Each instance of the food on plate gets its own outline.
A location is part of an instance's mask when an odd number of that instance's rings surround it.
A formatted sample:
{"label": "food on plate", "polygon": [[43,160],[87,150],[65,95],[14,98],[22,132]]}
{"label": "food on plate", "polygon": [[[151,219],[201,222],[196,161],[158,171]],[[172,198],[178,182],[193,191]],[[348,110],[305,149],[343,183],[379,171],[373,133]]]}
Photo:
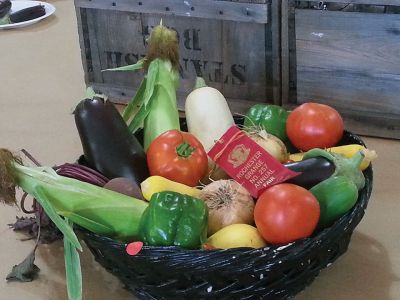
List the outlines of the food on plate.
{"label": "food on plate", "polygon": [[[46,13],[45,7],[41,4],[32,6],[10,13],[9,12],[11,5],[9,7],[6,0],[4,3],[5,3],[6,4],[0,3],[0,25],[12,24],[24,22],[36,19],[37,18],[44,16]],[[3,5],[3,9],[1,8]]]}
{"label": "food on plate", "polygon": [[[12,6],[12,2],[9,0],[0,0],[0,19],[6,16],[9,12]],[[0,21],[1,23],[1,19]]]}

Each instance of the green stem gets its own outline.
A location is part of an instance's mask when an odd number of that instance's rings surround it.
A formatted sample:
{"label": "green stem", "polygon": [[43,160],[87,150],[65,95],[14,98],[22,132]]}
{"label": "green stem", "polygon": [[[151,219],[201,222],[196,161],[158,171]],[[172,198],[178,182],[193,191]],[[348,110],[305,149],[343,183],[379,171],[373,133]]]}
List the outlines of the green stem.
{"label": "green stem", "polygon": [[187,158],[192,154],[195,149],[188,143],[184,141],[184,142],[179,145],[176,147],[176,151],[179,157]]}
{"label": "green stem", "polygon": [[207,87],[207,84],[206,84],[204,79],[201,77],[197,77],[196,80],[194,88],[194,90],[197,89],[205,87]]}
{"label": "green stem", "polygon": [[362,151],[358,151],[357,153],[352,156],[349,160],[349,164],[352,165],[356,170],[356,168],[358,169],[363,160],[365,156],[363,152]]}

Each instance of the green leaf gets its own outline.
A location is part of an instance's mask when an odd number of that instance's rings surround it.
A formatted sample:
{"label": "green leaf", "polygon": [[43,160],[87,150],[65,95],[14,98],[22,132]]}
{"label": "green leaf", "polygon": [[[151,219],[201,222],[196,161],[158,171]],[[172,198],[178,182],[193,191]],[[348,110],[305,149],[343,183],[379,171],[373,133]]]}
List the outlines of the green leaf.
{"label": "green leaf", "polygon": [[173,129],[180,130],[179,116],[176,98],[176,88],[179,82],[179,76],[176,70],[172,69],[170,61],[164,61],[157,59],[150,64],[157,63],[158,74],[154,84],[155,85],[153,94],[149,102],[149,112],[144,121],[144,147],[145,151],[154,139],[164,132]]}
{"label": "green leaf", "polygon": [[134,115],[135,111],[137,108],[142,106],[143,105],[144,95],[144,91],[145,93],[147,79],[145,77],[141,82],[136,94],[124,110],[122,114],[123,119],[127,122]]}
{"label": "green leaf", "polygon": [[149,107],[146,108],[143,104],[135,116],[128,125],[128,127],[132,134],[136,132],[139,129],[143,122],[145,118],[146,118],[150,111]]}
{"label": "green leaf", "polygon": [[[76,248],[68,239],[64,238],[64,254],[66,275],[68,298],[70,300],[82,300],[82,277],[80,259],[79,254],[76,249]],[[70,220],[66,219],[68,226],[72,229],[73,224]]]}
{"label": "green leaf", "polygon": [[139,60],[136,64],[119,67],[115,68],[102,70],[102,72],[113,71],[133,71],[138,70],[143,68],[143,63],[144,63],[143,59],[141,60]]}
{"label": "green leaf", "polygon": [[[143,122],[151,110],[151,104],[155,90],[156,83],[158,78],[160,64],[160,60],[156,59],[150,63],[146,79],[146,83],[143,98],[141,102],[141,106],[140,108],[131,121],[128,125],[129,128],[132,133],[135,133],[137,129],[141,126]],[[143,93],[143,91],[140,92]]]}
{"label": "green leaf", "polygon": [[58,213],[66,218],[67,218],[73,222],[90,231],[97,233],[101,232],[106,235],[111,235],[114,233],[114,229],[105,225],[85,217],[73,212],[67,212],[59,211]]}
{"label": "green leaf", "polygon": [[32,281],[40,270],[34,263],[35,257],[35,250],[33,250],[20,264],[13,266],[12,271],[7,275],[6,280],[9,281],[15,281],[28,282]]}
{"label": "green leaf", "polygon": [[35,197],[36,199],[41,205],[50,219],[54,222],[57,227],[64,235],[64,237],[68,239],[78,250],[82,251],[82,247],[79,242],[79,241],[74,232],[68,224],[59,216],[49,200],[47,194],[46,190],[41,186],[37,186],[36,193],[39,197]]}
{"label": "green leaf", "polygon": [[143,102],[145,106],[146,107],[149,103],[154,93],[154,91],[159,75],[160,60],[158,59],[154,59],[150,64],[148,69],[146,86],[146,90],[145,90]]}

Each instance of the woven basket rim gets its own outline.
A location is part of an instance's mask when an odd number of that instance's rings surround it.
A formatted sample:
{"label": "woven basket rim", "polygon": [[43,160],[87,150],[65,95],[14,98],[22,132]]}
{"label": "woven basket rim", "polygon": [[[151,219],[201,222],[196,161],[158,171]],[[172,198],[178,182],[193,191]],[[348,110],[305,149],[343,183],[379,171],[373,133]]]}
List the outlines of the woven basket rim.
{"label": "woven basket rim", "polygon": [[[365,210],[368,204],[370,195],[372,191],[372,179],[370,180],[371,184],[365,187],[361,192],[358,200],[355,206],[346,214],[339,219],[332,225],[320,231],[315,235],[289,243],[280,245],[278,244],[272,245],[268,245],[262,248],[258,248],[242,247],[226,249],[210,249],[206,250],[202,249],[186,249],[176,246],[150,246],[144,245],[142,250],[152,251],[155,250],[159,251],[162,250],[166,250],[169,252],[193,253],[191,254],[200,253],[205,251],[218,252],[224,252],[233,254],[239,251],[245,250],[249,252],[256,251],[254,252],[263,251],[281,251],[284,249],[289,252],[298,247],[312,247],[316,240],[321,240],[331,232],[349,226],[353,225],[355,214],[360,210]],[[90,235],[97,239],[101,239],[106,243],[117,246],[124,246],[128,243],[118,241],[111,238],[90,232],[85,229],[78,227],[78,230],[86,235]],[[372,166],[365,170],[372,173]]]}

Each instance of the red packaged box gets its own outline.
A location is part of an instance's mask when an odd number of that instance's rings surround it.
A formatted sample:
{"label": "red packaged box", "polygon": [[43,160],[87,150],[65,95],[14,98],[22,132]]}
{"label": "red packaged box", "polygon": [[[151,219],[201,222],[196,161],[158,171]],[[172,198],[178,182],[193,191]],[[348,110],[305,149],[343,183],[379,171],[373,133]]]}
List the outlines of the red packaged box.
{"label": "red packaged box", "polygon": [[287,168],[272,156],[265,150],[255,142],[236,126],[231,126],[225,133],[208,152],[209,157],[230,176],[248,190],[253,197],[258,198],[261,193],[270,186],[283,182],[300,174],[300,173],[292,171]]}

